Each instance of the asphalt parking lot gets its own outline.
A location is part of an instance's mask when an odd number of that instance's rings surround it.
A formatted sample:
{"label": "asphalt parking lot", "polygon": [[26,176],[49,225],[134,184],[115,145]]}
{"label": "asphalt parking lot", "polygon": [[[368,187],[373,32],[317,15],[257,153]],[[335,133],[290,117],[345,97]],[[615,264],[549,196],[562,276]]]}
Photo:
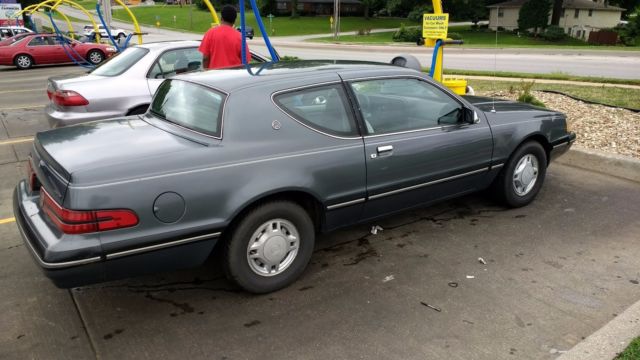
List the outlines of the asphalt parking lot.
{"label": "asphalt parking lot", "polygon": [[[34,133],[48,128],[41,109],[46,102],[45,81],[49,75],[82,72],[74,66],[55,66],[21,72],[0,66],[0,314],[0,359],[175,358],[246,359],[553,359],[591,334],[640,298],[640,184],[552,163],[545,185],[536,201],[528,207],[513,210],[500,207],[481,193],[386,219],[378,223],[352,227],[320,237],[310,266],[298,282],[286,289],[260,297],[239,291],[224,279],[215,257],[201,268],[138,278],[69,290],[58,290],[42,275],[24,247],[12,219],[11,196],[14,185],[24,175],[24,162]],[[369,232],[372,224],[385,229],[374,235]]]}

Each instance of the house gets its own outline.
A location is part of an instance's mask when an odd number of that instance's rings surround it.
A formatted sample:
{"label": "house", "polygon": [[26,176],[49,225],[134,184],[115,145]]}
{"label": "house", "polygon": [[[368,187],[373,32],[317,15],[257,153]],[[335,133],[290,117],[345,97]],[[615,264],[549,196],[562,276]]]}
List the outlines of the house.
{"label": "house", "polygon": [[[298,0],[297,9],[299,15],[333,15],[334,0]],[[357,0],[340,0],[340,14],[343,16],[358,16],[362,15],[364,10],[361,1]],[[291,0],[277,0],[276,4],[277,14],[283,15],[291,13],[292,8],[292,4]]]}
{"label": "house", "polygon": [[[626,9],[609,5],[607,0],[564,0],[563,2],[559,25],[568,35],[585,40],[589,39],[589,33],[597,30],[615,27],[620,21],[622,12]],[[520,9],[527,0],[512,0],[488,6],[490,10],[489,27],[494,30],[499,27],[508,30],[514,30],[518,28],[517,23]],[[549,19],[549,24],[551,20],[551,13]]]}

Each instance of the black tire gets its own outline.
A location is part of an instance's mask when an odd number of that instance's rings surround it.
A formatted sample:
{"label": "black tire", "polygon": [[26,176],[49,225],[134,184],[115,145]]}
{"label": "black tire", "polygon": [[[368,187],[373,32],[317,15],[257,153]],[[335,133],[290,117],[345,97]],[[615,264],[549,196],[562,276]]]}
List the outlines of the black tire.
{"label": "black tire", "polygon": [[[496,179],[493,185],[494,194],[506,205],[515,208],[527,205],[534,200],[542,186],[545,178],[547,165],[547,158],[546,153],[542,145],[535,141],[530,141],[523,144],[515,150]],[[514,181],[516,166],[522,161],[526,162],[528,155],[534,156],[537,163],[537,172],[534,171],[536,178],[535,182],[529,190],[525,192],[523,188],[519,189],[521,193],[518,193],[516,181]]]}
{"label": "black tire", "polygon": [[127,114],[126,113],[127,116],[134,115],[140,115],[145,114],[148,109],[149,105],[140,105],[129,110]]}
{"label": "black tire", "polygon": [[94,65],[97,65],[104,61],[105,57],[104,53],[101,51],[96,49],[92,49],[87,53],[86,60],[90,63]]}
{"label": "black tire", "polygon": [[[278,290],[291,284],[303,273],[313,253],[315,238],[315,229],[312,221],[305,209],[295,203],[287,201],[276,201],[261,205],[253,209],[235,226],[231,230],[227,237],[223,254],[224,259],[223,263],[226,276],[245,290],[254,293],[266,293]],[[294,226],[294,230],[298,233],[297,251],[289,265],[283,268],[282,272],[271,275],[259,274],[255,268],[260,266],[260,260],[249,260],[249,252],[258,251],[249,249],[250,243],[259,244],[258,238],[263,240],[264,236],[253,237],[266,224],[270,224],[264,229],[271,229],[270,221],[283,220]],[[276,249],[281,251],[284,257],[279,263],[283,264],[292,251],[283,250],[276,245]],[[283,242],[288,243],[288,238],[279,237]],[[265,268],[269,267],[263,264]]]}
{"label": "black tire", "polygon": [[24,54],[18,54],[14,59],[14,63],[16,67],[20,70],[25,70],[30,68],[34,65],[34,61],[32,57],[30,55]]}

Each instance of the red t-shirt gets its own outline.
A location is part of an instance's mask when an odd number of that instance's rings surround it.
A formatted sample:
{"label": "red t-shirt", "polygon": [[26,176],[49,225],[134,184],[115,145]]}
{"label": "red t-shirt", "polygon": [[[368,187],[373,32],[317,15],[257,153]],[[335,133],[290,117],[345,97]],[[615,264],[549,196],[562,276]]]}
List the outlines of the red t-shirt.
{"label": "red t-shirt", "polygon": [[[241,44],[242,42],[241,33],[232,27],[227,25],[221,25],[207,31],[198,50],[204,55],[209,57],[209,64],[204,64],[205,69],[213,69],[242,65],[241,56]],[[247,64],[252,59],[247,44],[246,52]]]}

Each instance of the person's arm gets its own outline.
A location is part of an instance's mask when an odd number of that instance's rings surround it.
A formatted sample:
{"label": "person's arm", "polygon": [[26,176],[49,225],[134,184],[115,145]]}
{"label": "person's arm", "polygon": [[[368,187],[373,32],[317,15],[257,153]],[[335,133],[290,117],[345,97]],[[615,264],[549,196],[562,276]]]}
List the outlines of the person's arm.
{"label": "person's arm", "polygon": [[202,41],[198,49],[201,54],[202,52],[203,58],[203,64],[202,64],[204,69],[208,69],[209,68],[210,60],[210,51],[209,49],[211,41],[210,40],[210,34],[208,31],[204,36]]}

